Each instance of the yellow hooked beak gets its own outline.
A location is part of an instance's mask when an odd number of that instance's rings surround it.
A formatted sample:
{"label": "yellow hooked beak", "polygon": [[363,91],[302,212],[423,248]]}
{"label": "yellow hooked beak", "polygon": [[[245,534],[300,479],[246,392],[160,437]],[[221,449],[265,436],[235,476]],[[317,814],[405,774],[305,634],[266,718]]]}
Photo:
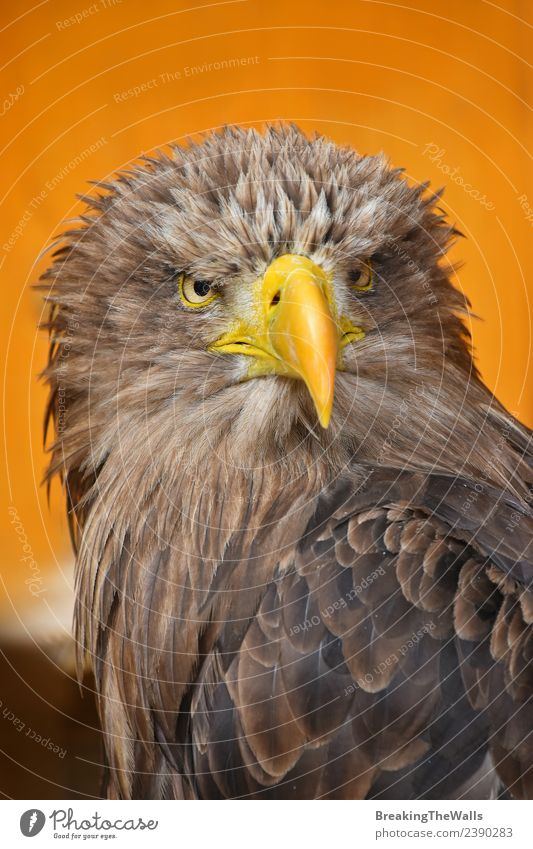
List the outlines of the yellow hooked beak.
{"label": "yellow hooked beak", "polygon": [[254,284],[251,319],[240,320],[236,326],[210,346],[212,352],[246,355],[254,358],[247,373],[248,378],[271,374],[278,374],[298,378],[304,381],[314,403],[320,423],[324,429],[329,425],[333,403],[336,371],[341,346],[364,334],[345,320],[338,321],[330,278],[320,267],[304,256],[287,254],[273,261],[262,278]]}

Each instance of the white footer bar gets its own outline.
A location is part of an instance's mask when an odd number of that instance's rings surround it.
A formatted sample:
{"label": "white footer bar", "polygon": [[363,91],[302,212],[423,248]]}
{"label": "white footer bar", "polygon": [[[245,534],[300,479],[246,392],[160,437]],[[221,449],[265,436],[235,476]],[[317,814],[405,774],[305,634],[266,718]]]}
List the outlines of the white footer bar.
{"label": "white footer bar", "polygon": [[365,849],[370,846],[389,847],[471,847],[486,845],[511,849],[530,849],[533,845],[533,802],[499,801],[478,802],[474,801],[381,802],[369,801],[238,801],[184,802],[142,801],[9,801],[0,802],[1,828],[0,843],[4,847],[32,846],[38,848],[66,844],[135,847],[186,847],[190,849],[204,849],[212,845],[219,849],[310,849],[341,843],[342,849]]}

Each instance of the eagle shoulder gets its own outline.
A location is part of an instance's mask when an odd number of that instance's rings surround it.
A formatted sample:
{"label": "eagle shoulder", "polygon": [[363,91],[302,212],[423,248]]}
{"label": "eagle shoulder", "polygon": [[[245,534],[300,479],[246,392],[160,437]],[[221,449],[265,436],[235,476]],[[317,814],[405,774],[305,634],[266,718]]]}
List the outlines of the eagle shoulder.
{"label": "eagle shoulder", "polygon": [[513,795],[527,797],[533,759],[528,715],[533,691],[533,606],[530,513],[508,495],[455,478],[375,471],[357,491],[344,480],[322,495],[288,569],[271,580],[238,645],[232,645],[223,624],[217,639],[202,663],[191,699],[187,727],[189,738],[187,770],[199,796],[439,798],[454,794],[463,786],[477,798],[494,791],[498,781],[489,759]]}

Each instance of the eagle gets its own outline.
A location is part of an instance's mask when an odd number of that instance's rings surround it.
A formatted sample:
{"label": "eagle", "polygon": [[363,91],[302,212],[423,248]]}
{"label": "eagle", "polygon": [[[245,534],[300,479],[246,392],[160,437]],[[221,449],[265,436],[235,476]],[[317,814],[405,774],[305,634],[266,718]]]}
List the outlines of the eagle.
{"label": "eagle", "polygon": [[382,155],[367,155],[283,123],[261,129],[226,127],[146,156],[89,192],[83,213],[63,235],[42,281],[48,306],[49,358],[44,374],[50,391],[45,423],[53,429],[48,476],[62,480],[76,559],[75,635],[80,670],[89,666],[94,676],[105,758],[103,794],[118,799],[334,799],[533,798],[533,659],[532,456],[530,434],[493,396],[474,365],[468,306],[446,254],[458,234],[427,184],[415,185]]}

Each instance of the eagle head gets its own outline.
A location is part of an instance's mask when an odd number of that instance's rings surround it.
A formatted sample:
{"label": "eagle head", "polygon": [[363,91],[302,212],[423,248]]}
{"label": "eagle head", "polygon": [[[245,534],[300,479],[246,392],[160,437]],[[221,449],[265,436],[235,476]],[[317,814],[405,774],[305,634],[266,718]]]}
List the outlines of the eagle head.
{"label": "eagle head", "polygon": [[[442,435],[460,407],[465,380],[474,391],[478,383],[460,313],[465,311],[465,298],[450,282],[450,267],[443,258],[454,232],[424,185],[413,186],[381,156],[363,156],[320,137],[309,138],[293,126],[258,131],[231,128],[206,136],[200,143],[145,159],[110,183],[101,183],[79,228],[71,230],[50,272],[54,346],[48,373],[64,401],[60,465],[98,469],[113,449],[137,456],[198,465],[202,458],[218,456],[235,467],[298,462],[301,468],[326,456],[338,468],[356,454],[364,460],[380,451],[403,405],[409,401],[387,451],[404,462],[415,431],[419,443],[418,460],[435,462],[435,445],[448,466]],[[437,405],[442,427],[428,426]]]}

